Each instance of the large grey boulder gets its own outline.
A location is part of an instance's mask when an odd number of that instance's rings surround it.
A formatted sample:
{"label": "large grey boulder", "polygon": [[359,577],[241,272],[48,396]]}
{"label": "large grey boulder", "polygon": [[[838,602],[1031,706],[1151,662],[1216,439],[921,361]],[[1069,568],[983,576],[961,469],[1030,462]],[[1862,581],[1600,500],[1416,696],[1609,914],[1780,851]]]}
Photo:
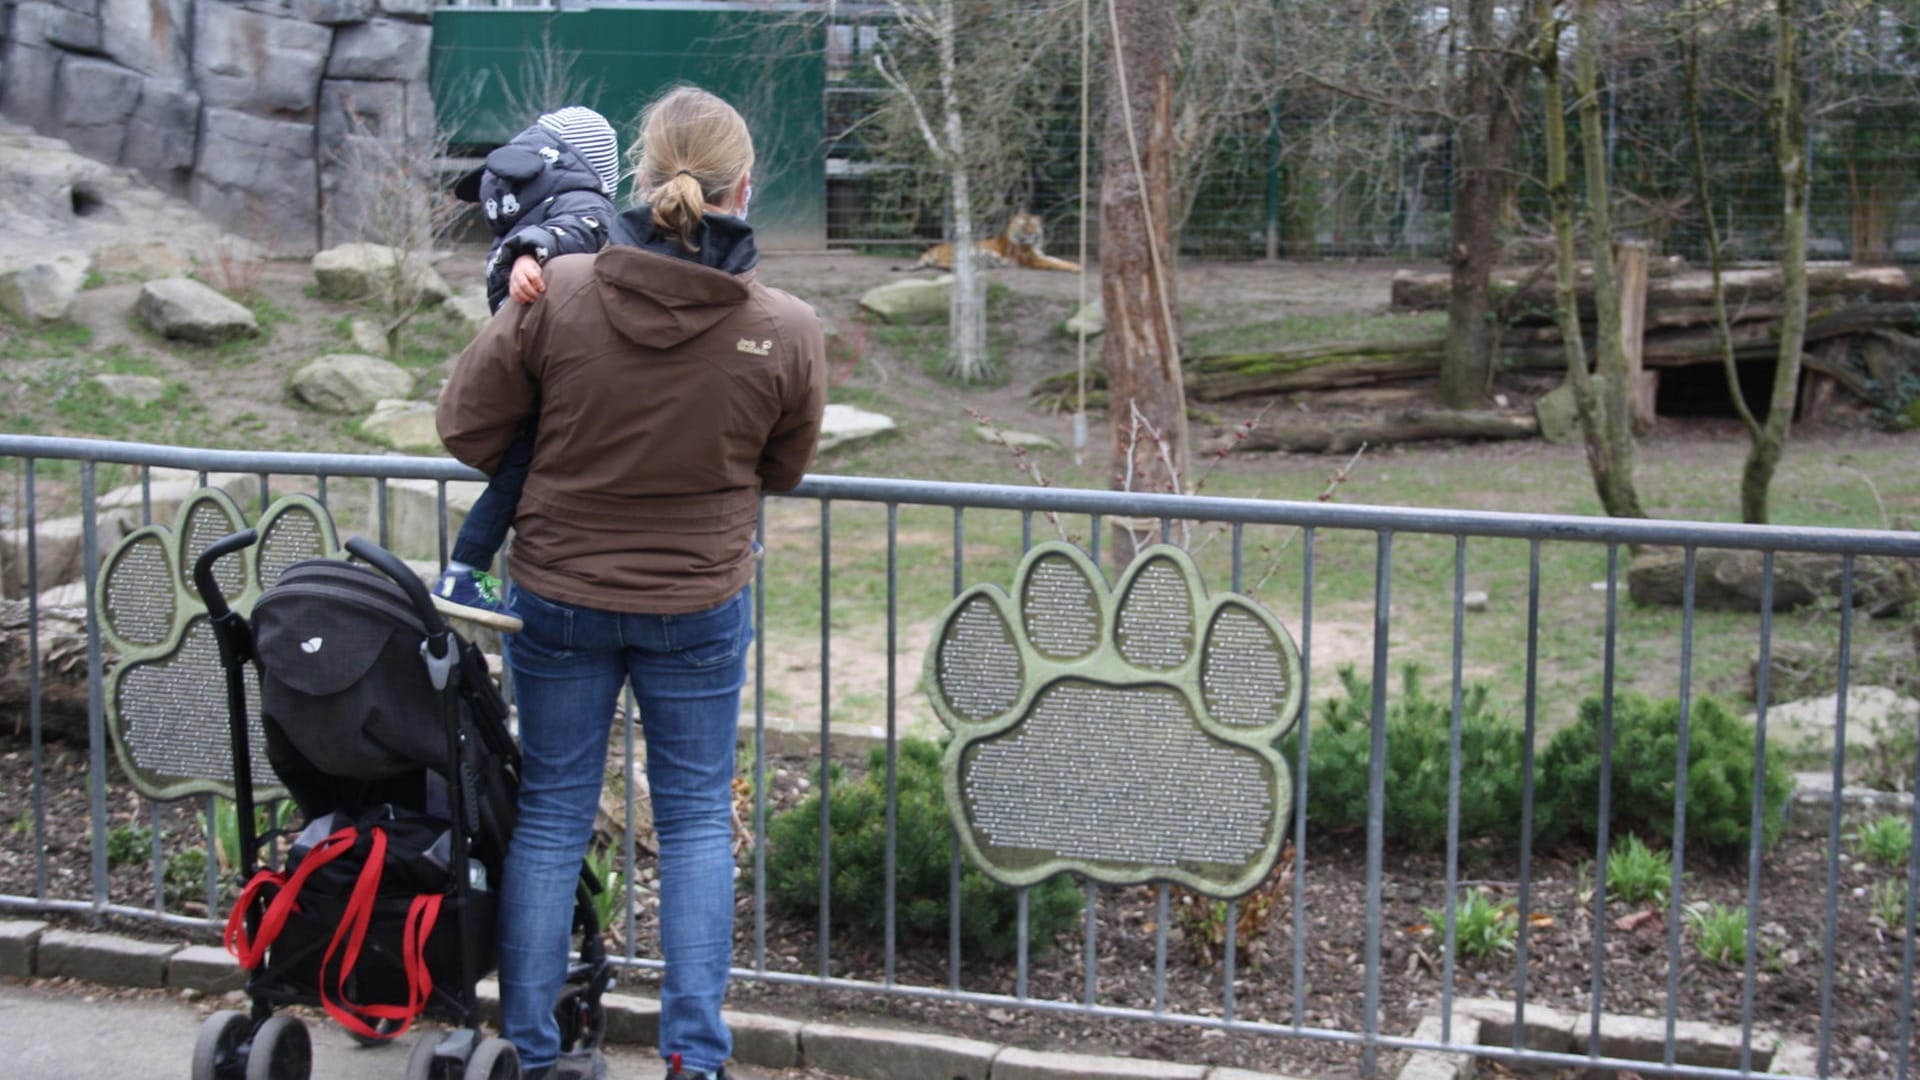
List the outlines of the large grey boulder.
{"label": "large grey boulder", "polygon": [[149,77],[143,84],[140,99],[129,118],[120,161],[177,197],[186,195],[196,157],[201,99],[192,89],[180,81]]}
{"label": "large grey boulder", "polygon": [[13,40],[30,47],[72,50],[89,53],[100,52],[102,44],[102,29],[98,13],[92,4],[47,3],[40,0],[24,0],[16,4],[11,31]]}
{"label": "large grey boulder", "polygon": [[0,308],[20,321],[42,325],[68,320],[72,315],[89,269],[90,257],[77,253],[57,253],[24,265],[16,265],[0,271]]}
{"label": "large grey boulder", "polygon": [[943,275],[930,279],[909,279],[876,286],[859,299],[862,307],[890,323],[917,323],[942,321],[948,317],[953,275]]}
{"label": "large grey boulder", "polygon": [[483,288],[476,286],[448,298],[443,304],[443,309],[461,330],[470,337],[478,334],[490,320],[493,314]]}
{"label": "large grey boulder", "polygon": [[377,402],[371,415],[359,424],[361,432],[368,437],[400,450],[439,453],[444,450],[437,433],[436,406],[429,402],[389,399]]}
{"label": "large grey boulder", "polygon": [[224,222],[248,223],[274,230],[276,242],[288,247],[309,250],[317,225],[317,173],[311,124],[261,118],[225,108],[205,108],[198,154],[189,194],[194,204]]}
{"label": "large grey boulder", "polygon": [[1083,333],[1090,338],[1104,333],[1107,325],[1102,300],[1096,299],[1087,303],[1061,324],[1060,331],[1064,336],[1077,339]]}
{"label": "large grey boulder", "polygon": [[348,243],[314,254],[312,265],[319,291],[323,297],[340,300],[373,300],[384,304],[398,287],[418,304],[440,303],[452,295],[452,290],[424,257],[384,245],[369,243]]}
{"label": "large grey boulder", "polygon": [[174,245],[160,239],[127,239],[104,244],[95,250],[93,257],[93,271],[110,283],[185,276],[192,268],[191,260]]}
{"label": "large grey boulder", "polygon": [[372,16],[376,6],[375,0],[293,0],[293,10],[295,15],[306,21],[322,25],[341,26],[363,22]]}
{"label": "large grey boulder", "polygon": [[[35,45],[29,39],[17,38],[6,47],[4,72],[0,74],[0,96],[10,117],[36,128],[44,127],[51,122],[55,97],[55,84],[63,52],[52,45]],[[20,13],[30,5],[16,6],[16,28],[21,17]]]}
{"label": "large grey boulder", "polygon": [[377,0],[379,10],[383,13],[394,17],[415,21],[429,21],[438,0]]}
{"label": "large grey boulder", "polygon": [[132,374],[101,373],[93,376],[92,381],[103,389],[109,396],[138,405],[147,405],[156,403],[166,396],[167,383],[158,377]]}
{"label": "large grey boulder", "polygon": [[101,46],[106,55],[123,66],[163,80],[181,81],[189,76],[188,41],[191,0],[98,0],[101,23]]}
{"label": "large grey boulder", "polygon": [[[1566,444],[1580,441],[1582,435],[1577,406],[1571,384],[1564,383],[1535,401],[1535,412],[1542,438],[1554,444]],[[1596,393],[1601,384],[1596,380]]]}
{"label": "large grey boulder", "polygon": [[[438,481],[415,479],[395,479],[388,481],[386,488],[389,512],[389,549],[404,558],[439,560],[440,490],[442,485]],[[479,481],[449,481],[444,484],[448,535],[456,535],[487,485]]]}
{"label": "large grey boulder", "polygon": [[258,336],[260,328],[253,312],[206,285],[188,278],[167,278],[142,285],[136,309],[141,320],[165,338],[212,346],[236,338]]}
{"label": "large grey boulder", "polygon": [[432,33],[431,26],[388,19],[375,20],[339,29],[335,34],[331,53],[327,60],[325,72],[329,79],[417,81],[427,78]]}
{"label": "large grey boulder", "polygon": [[[33,569],[37,575],[33,584],[42,590],[80,580],[84,572],[84,517],[75,516],[38,521],[32,539],[37,562]],[[29,536],[24,527],[0,531],[0,589],[8,597],[25,596],[30,570],[27,558]],[[101,512],[96,518],[99,551],[107,551],[138,524],[137,512],[121,509]]]}
{"label": "large grey boulder", "polygon": [[973,428],[971,433],[975,441],[997,445],[1002,444],[1010,448],[1056,450],[1061,448],[1057,440],[1043,434],[1013,430],[1003,430],[993,426],[981,425]]}
{"label": "large grey boulder", "polygon": [[340,354],[320,357],[297,370],[291,378],[290,387],[296,398],[318,409],[342,413],[356,413],[368,410],[384,399],[404,398],[413,389],[414,375],[386,360],[364,355]]}
{"label": "large grey boulder", "polygon": [[822,453],[837,447],[873,438],[895,430],[897,425],[891,417],[842,404],[829,404],[825,408],[817,451]]}
{"label": "large grey boulder", "polygon": [[[96,504],[101,512],[122,510],[138,516],[145,512],[151,521],[168,524],[173,523],[180,505],[203,487],[198,471],[157,467],[150,470],[146,486],[136,483],[111,490],[99,498]],[[259,506],[260,476],[252,473],[213,473],[208,475],[204,486],[224,491],[243,507]]]}
{"label": "large grey boulder", "polygon": [[84,154],[108,162],[119,162],[126,139],[129,123],[139,101],[145,79],[139,73],[104,60],[69,53],[62,61],[57,81],[55,115],[60,135]]}
{"label": "large grey boulder", "polygon": [[315,106],[320,78],[333,43],[332,29],[294,18],[271,14],[230,3],[196,3],[193,57],[194,80],[209,107],[302,114]]}

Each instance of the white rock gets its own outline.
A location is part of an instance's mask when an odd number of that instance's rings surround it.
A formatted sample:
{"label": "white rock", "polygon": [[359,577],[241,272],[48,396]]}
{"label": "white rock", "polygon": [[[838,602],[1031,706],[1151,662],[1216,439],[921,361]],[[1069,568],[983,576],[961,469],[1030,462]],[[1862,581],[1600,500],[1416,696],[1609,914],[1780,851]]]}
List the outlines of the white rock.
{"label": "white rock", "polygon": [[[430,480],[396,479],[387,483],[389,514],[389,543],[391,550],[405,558],[433,561],[437,569],[439,561],[439,534],[438,483]],[[449,481],[446,485],[447,509],[447,534],[449,547],[479,497],[488,485],[479,481]]]}
{"label": "white rock", "polygon": [[[349,327],[349,337],[352,348],[362,355],[383,356],[389,352],[389,344],[385,334],[378,325],[371,320],[357,317],[350,320]],[[388,393],[379,396],[393,396]]]}
{"label": "white rock", "polygon": [[1096,299],[1083,306],[1060,326],[1061,333],[1070,338],[1077,338],[1084,328],[1085,335],[1090,338],[1104,333],[1107,325],[1102,301]]}
{"label": "white rock", "polygon": [[[1852,750],[1876,745],[1883,733],[1904,728],[1911,731],[1920,718],[1920,701],[1883,686],[1860,685],[1850,687],[1847,698],[1847,743]],[[1838,694],[1829,694],[1770,706],[1768,712],[1770,739],[1776,734],[1784,738],[1824,743],[1830,750],[1837,721]]]}
{"label": "white rock", "polygon": [[824,412],[819,447],[821,452],[853,442],[868,439],[894,430],[898,426],[891,417],[842,404],[828,404]]}
{"label": "white rock", "polygon": [[[145,490],[137,483],[114,489],[101,496],[97,504],[101,510],[126,510],[134,513],[136,522],[144,502],[150,509],[152,521],[171,527],[181,504],[202,487],[196,470],[153,468]],[[206,486],[224,491],[249,513],[259,505],[259,476],[251,473],[215,473],[208,476]]]}
{"label": "white rock", "polygon": [[241,337],[258,336],[260,328],[252,312],[208,286],[188,278],[169,278],[148,282],[142,286],[136,310],[143,322],[167,338],[205,345],[211,345]]}
{"label": "white rock", "polygon": [[103,373],[93,376],[92,381],[103,387],[109,395],[140,405],[153,404],[166,395],[167,385],[164,380],[151,376]]}
{"label": "white rock", "polygon": [[0,270],[0,308],[23,322],[44,325],[68,320],[72,317],[80,291],[86,280],[90,264],[89,256],[62,252]]}
{"label": "white rock", "polygon": [[290,389],[299,400],[324,411],[354,413],[373,408],[385,399],[403,398],[412,391],[415,379],[406,369],[380,358],[353,354],[337,354],[318,358],[296,371],[290,381]]}
{"label": "white rock", "polygon": [[973,438],[984,443],[997,444],[1003,441],[1010,446],[1031,449],[1059,449],[1060,445],[1054,438],[1041,434],[1021,431],[1003,430],[983,425],[972,429]]}
{"label": "white rock", "polygon": [[896,323],[931,322],[945,320],[948,314],[953,276],[949,274],[930,279],[918,278],[888,283],[871,289],[860,298],[863,307],[889,322]]}
{"label": "white rock", "polygon": [[[84,518],[74,516],[38,522],[33,543],[38,557],[36,586],[41,590],[79,580],[84,571]],[[5,575],[0,587],[8,597],[24,596],[29,570],[27,559],[27,531],[23,528],[0,531],[0,566]],[[97,529],[99,549],[103,554],[137,525],[137,512],[113,510],[99,513]]]}
{"label": "white rock", "polygon": [[393,247],[368,243],[349,243],[330,248],[314,255],[311,263],[321,296],[338,300],[369,300],[385,304],[397,289],[403,290],[411,304],[428,305],[442,302],[452,294],[452,290],[424,257],[418,254],[405,254]]}
{"label": "white rock", "polygon": [[372,413],[359,424],[362,434],[400,450],[443,453],[436,426],[436,406],[429,402],[388,399],[377,402]]}
{"label": "white rock", "polygon": [[484,290],[477,288],[458,293],[444,302],[443,308],[462,330],[469,335],[477,335],[491,318],[493,313],[490,308]]}
{"label": "white rock", "polygon": [[136,281],[185,276],[193,269],[191,261],[169,242],[157,239],[113,241],[102,245],[94,252],[93,268],[102,278],[110,282]]}
{"label": "white rock", "polygon": [[1464,610],[1472,612],[1483,612],[1487,610],[1489,601],[1488,593],[1483,590],[1470,590],[1465,592],[1462,598]]}

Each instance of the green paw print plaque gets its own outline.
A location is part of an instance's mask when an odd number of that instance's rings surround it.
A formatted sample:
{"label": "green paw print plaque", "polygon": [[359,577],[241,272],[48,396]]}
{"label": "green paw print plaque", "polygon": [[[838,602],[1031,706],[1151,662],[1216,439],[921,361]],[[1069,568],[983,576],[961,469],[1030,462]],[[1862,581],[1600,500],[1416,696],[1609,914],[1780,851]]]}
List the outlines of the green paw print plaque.
{"label": "green paw print plaque", "polygon": [[1112,589],[1094,562],[1075,545],[1054,542],[1035,546],[1019,565],[1011,595],[992,585],[977,585],[957,597],[939,619],[926,659],[925,682],[936,712],[953,735],[943,761],[946,802],[964,848],[981,870],[1003,884],[1025,887],[1067,870],[1109,885],[1169,881],[1221,899],[1243,895],[1267,878],[1281,848],[1292,800],[1289,765],[1276,747],[1301,710],[1301,663],[1297,646],[1280,622],[1252,599],[1230,593],[1210,597],[1188,553],[1165,545],[1146,549]]}
{"label": "green paw print plaque", "polygon": [[[120,765],[135,789],[153,799],[173,799],[201,793],[235,796],[226,683],[208,610],[192,581],[192,565],[214,541],[248,527],[241,509],[222,491],[203,488],[183,502],[172,528],[152,523],[128,535],[101,564],[96,593],[102,634],[121,660],[106,681],[105,720]],[[244,615],[289,565],[309,557],[343,558],[331,518],[320,504],[303,494],[282,496],[263,512],[257,524],[259,543],[215,561],[212,569],[231,608]],[[250,667],[246,679],[255,798],[272,798],[281,794],[265,755],[257,682]]]}

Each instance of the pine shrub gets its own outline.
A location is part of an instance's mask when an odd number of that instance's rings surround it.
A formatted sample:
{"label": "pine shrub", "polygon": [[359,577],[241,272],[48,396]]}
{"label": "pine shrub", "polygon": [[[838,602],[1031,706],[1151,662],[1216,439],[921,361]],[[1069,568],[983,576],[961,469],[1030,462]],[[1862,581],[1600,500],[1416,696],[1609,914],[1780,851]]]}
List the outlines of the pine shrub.
{"label": "pine shrub", "polygon": [[[1420,667],[1411,663],[1402,669],[1401,693],[1387,704],[1386,739],[1385,833],[1388,841],[1411,850],[1438,851],[1445,847],[1448,816],[1451,696],[1429,697],[1422,688]],[[1366,826],[1373,686],[1347,664],[1338,673],[1347,694],[1322,701],[1309,735],[1307,822],[1325,829],[1362,829]],[[1491,707],[1489,689],[1476,682],[1463,688],[1459,811],[1461,840],[1500,839],[1517,835],[1521,803],[1522,730]],[[1299,740],[1296,732],[1284,745],[1290,759],[1297,760]]]}
{"label": "pine shrub", "polygon": [[[896,794],[896,926],[899,939],[945,942],[948,932],[952,833],[943,795],[940,747],[928,740],[907,738],[898,743]],[[886,766],[884,747],[870,754],[868,773],[858,782],[847,781],[836,766],[831,774],[831,898],[833,919],[862,941],[877,941],[884,935]],[[820,798],[817,792],[798,805],[775,816],[768,826],[768,898],[791,914],[808,915],[818,912]],[[967,956],[992,959],[1013,955],[1018,946],[1017,891],[993,882],[970,864],[963,862],[960,891],[962,947]],[[1083,895],[1075,881],[1063,875],[1029,889],[1029,943],[1037,953],[1077,922]]]}
{"label": "pine shrub", "polygon": [[[1756,741],[1753,727],[1713,697],[1699,697],[1691,710],[1685,834],[1688,842],[1724,854],[1742,854],[1749,843]],[[1675,699],[1656,701],[1632,692],[1614,698],[1611,801],[1613,834],[1628,832],[1672,842],[1680,706]],[[1596,696],[1582,701],[1576,722],[1555,735],[1540,758],[1539,838],[1543,844],[1592,839],[1597,833],[1602,700]],[[1762,838],[1769,845],[1778,834],[1792,789],[1791,776],[1782,757],[1771,754],[1764,782]]]}

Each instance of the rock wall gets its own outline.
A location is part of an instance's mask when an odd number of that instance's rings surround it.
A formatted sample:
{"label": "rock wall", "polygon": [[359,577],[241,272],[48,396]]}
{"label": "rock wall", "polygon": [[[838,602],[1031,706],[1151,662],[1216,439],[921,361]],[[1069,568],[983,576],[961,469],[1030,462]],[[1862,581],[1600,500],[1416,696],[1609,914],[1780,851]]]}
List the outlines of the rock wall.
{"label": "rock wall", "polygon": [[167,191],[186,197],[221,224],[281,254],[303,253],[347,239],[345,205],[329,213],[328,194],[353,188],[343,164],[343,149],[353,137],[397,134],[412,143],[427,144],[435,119],[427,81],[433,0],[0,0],[5,27],[0,112],[61,139],[95,159],[132,168]]}

